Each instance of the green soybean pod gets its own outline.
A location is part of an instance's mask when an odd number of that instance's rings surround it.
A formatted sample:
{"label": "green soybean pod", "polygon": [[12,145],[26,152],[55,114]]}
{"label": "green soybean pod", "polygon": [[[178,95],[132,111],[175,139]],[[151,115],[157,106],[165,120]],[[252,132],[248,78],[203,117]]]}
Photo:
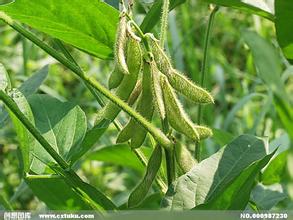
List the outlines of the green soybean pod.
{"label": "green soybean pod", "polygon": [[119,69],[116,64],[115,68],[110,75],[108,82],[108,87],[110,90],[113,89],[117,88],[121,83],[124,77],[124,75]]}
{"label": "green soybean pod", "polygon": [[156,63],[153,60],[150,64],[152,81],[152,88],[153,98],[153,102],[156,107],[157,111],[158,111],[161,118],[163,121],[166,117],[166,114],[165,107],[163,99],[163,92],[161,86],[160,80],[160,76],[163,75],[157,67]]}
{"label": "green soybean pod", "polygon": [[[152,78],[149,64],[145,62],[142,83],[142,93],[137,107],[137,111],[146,119],[149,121],[151,121],[153,115],[154,109],[153,103],[152,84]],[[131,146],[132,148],[136,148],[140,147],[143,143],[145,139],[147,134],[147,130],[139,124],[135,122],[138,126],[136,130],[134,130],[134,134],[132,138],[131,139]]]}
{"label": "green soybean pod", "polygon": [[146,196],[154,180],[161,165],[162,157],[162,150],[161,148],[158,144],[153,151],[153,152],[149,160],[144,177],[142,180],[135,188],[131,193],[128,200],[128,208],[132,208],[139,205],[143,200]]}
{"label": "green soybean pod", "polygon": [[197,163],[197,162],[193,157],[189,151],[184,145],[179,142],[176,142],[175,145],[175,155],[176,161],[183,173],[186,173],[192,169]]}
{"label": "green soybean pod", "polygon": [[122,15],[120,15],[120,19],[116,36],[116,40],[114,54],[118,69],[124,74],[129,74],[129,68],[127,64],[125,53],[125,51],[127,43],[127,19],[126,15],[122,13]]}
{"label": "green soybean pod", "polygon": [[214,100],[210,93],[208,92],[204,89],[196,85],[186,77],[182,74],[181,74],[176,70],[172,68],[171,68],[166,75],[172,87],[180,93],[192,101],[199,104],[205,104],[214,103]]}
{"label": "green soybean pod", "polygon": [[162,47],[159,45],[159,40],[156,39],[152,34],[148,34],[147,36],[152,48],[152,51],[155,57],[155,59],[154,59],[159,70],[164,74],[166,74],[165,72],[169,70],[172,66],[171,62],[169,58]]}
{"label": "green soybean pod", "polygon": [[177,98],[177,97],[166,76],[162,74],[161,79],[161,87],[164,88],[163,91],[163,95],[166,112],[168,122],[175,130],[187,136],[193,140],[199,140],[199,135],[195,128],[193,123],[189,118],[183,109],[180,103]]}
{"label": "green soybean pod", "polygon": [[203,126],[196,125],[194,128],[197,130],[198,134],[199,134],[200,140],[205,139],[212,136],[213,134],[212,130],[210,128]]}
{"label": "green soybean pod", "polygon": [[[115,92],[115,95],[122,99],[122,100],[127,101],[137,83],[138,76],[142,67],[142,53],[140,45],[137,41],[131,38],[128,43],[127,62],[130,73],[130,74],[124,76],[124,77],[121,83]],[[101,120],[106,119],[113,121],[119,113],[121,110],[117,105],[112,102],[108,102],[98,113],[96,117],[96,122],[94,123],[98,124]]]}
{"label": "green soybean pod", "polygon": [[142,90],[142,85],[141,80],[138,80],[136,85],[128,99],[127,103],[131,106],[134,105],[134,104],[140,95]]}
{"label": "green soybean pod", "polygon": [[[138,102],[136,110],[146,119],[150,121],[152,118],[154,108],[152,104],[153,97],[152,95],[151,78],[150,67],[148,63],[144,63],[144,69],[142,83],[142,93]],[[129,122],[127,124],[119,134],[116,142],[121,143],[127,141],[131,138],[131,148],[137,148],[141,146],[146,138],[147,132],[141,125],[132,118],[131,118]]]}
{"label": "green soybean pod", "polygon": [[130,119],[128,123],[123,128],[119,133],[117,139],[116,138],[116,143],[122,143],[127,141],[132,138],[132,137],[134,134],[135,129],[136,131],[137,125],[134,121]]}

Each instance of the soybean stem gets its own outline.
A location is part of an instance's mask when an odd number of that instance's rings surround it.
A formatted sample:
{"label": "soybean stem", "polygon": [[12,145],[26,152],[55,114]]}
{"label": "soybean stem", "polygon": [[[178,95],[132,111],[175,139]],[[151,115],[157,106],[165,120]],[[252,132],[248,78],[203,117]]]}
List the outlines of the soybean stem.
{"label": "soybean stem", "polygon": [[[161,21],[160,38],[160,45],[163,49],[164,48],[164,44],[168,27],[168,20],[169,4],[170,4],[169,0],[163,0],[162,11]],[[168,185],[170,185],[175,179],[175,167],[174,152],[173,147],[169,149],[165,149],[166,167],[167,171],[167,175]],[[167,120],[162,120],[162,125],[164,133],[167,134],[169,131],[169,125]]]}
{"label": "soybean stem", "polygon": [[22,48],[23,64],[23,71],[24,75],[28,75],[28,43],[26,38],[22,38]]}
{"label": "soybean stem", "polygon": [[[219,6],[215,6],[212,10],[212,11],[209,17],[208,24],[205,36],[204,43],[204,55],[202,63],[200,78],[200,86],[203,87],[204,87],[205,83],[205,76],[207,71],[208,57],[208,51],[210,42],[211,32],[213,26],[214,20],[216,13],[219,9]],[[197,142],[195,148],[195,157],[198,162],[200,161],[201,155],[201,146],[199,142]],[[203,106],[199,105],[198,112],[198,116],[197,118],[199,126],[201,124],[202,112],[202,107]]]}
{"label": "soybean stem", "polygon": [[160,39],[160,45],[163,49],[164,45],[164,43],[166,36],[166,34],[168,26],[168,17],[169,7],[170,1],[168,0],[163,0],[162,13],[161,22]]}

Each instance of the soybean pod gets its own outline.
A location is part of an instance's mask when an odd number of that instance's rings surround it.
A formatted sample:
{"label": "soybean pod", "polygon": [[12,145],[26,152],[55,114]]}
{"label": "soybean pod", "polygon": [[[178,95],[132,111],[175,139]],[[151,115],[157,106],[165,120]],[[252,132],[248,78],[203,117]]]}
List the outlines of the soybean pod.
{"label": "soybean pod", "polygon": [[207,104],[214,103],[214,100],[210,93],[208,92],[204,89],[196,85],[186,77],[182,74],[181,74],[176,70],[172,68],[167,72],[166,73],[167,78],[168,76],[168,80],[173,88],[183,95],[187,98],[196,103],[201,104]]}
{"label": "soybean pod", "polygon": [[122,81],[124,77],[124,75],[119,69],[116,64],[115,68],[110,75],[108,82],[108,87],[110,90],[113,89],[117,88],[120,84]]}
{"label": "soybean pod", "polygon": [[197,131],[199,135],[200,139],[200,140],[205,139],[213,135],[213,133],[211,129],[207,127],[203,126],[196,125],[195,128]]}
{"label": "soybean pod", "polygon": [[171,62],[169,58],[165,52],[160,46],[158,42],[159,41],[155,39],[153,35],[148,35],[149,36],[148,38],[151,43],[152,47],[152,50],[155,57],[155,61],[158,68],[163,74],[167,76],[170,83],[173,88],[186,97],[196,103],[201,104],[205,104],[214,103],[213,97],[204,89],[200,87],[195,84],[182,74],[181,74],[176,70],[173,68]]}
{"label": "soybean pod", "polygon": [[[152,85],[152,81],[151,76],[150,67],[149,63],[145,63],[144,68],[142,84],[142,92],[137,108],[138,112],[145,118],[149,121],[151,121],[153,115],[154,109],[153,102]],[[145,139],[147,134],[147,130],[141,126],[141,125],[136,122],[135,122],[138,126],[134,133],[135,133],[131,140],[131,146],[132,148],[136,148],[140,147],[143,143]]]}
{"label": "soybean pod", "polygon": [[143,180],[137,185],[130,195],[128,201],[128,208],[132,208],[139,205],[143,200],[146,196],[154,180],[161,165],[162,159],[162,150],[161,148],[158,144],[153,151],[153,152],[149,160]]}
{"label": "soybean pod", "polygon": [[[151,78],[150,67],[148,63],[144,63],[144,69],[142,83],[142,93],[139,99],[139,101],[137,107],[137,111],[145,118],[150,121],[152,118],[154,108],[152,104],[153,96],[152,97]],[[132,118],[131,118],[129,122],[127,124],[122,130],[119,134],[117,139],[117,143],[119,143],[127,141],[131,138],[131,147],[133,148],[137,148],[141,146],[146,138],[147,132],[141,125]]]}
{"label": "soybean pod", "polygon": [[153,98],[153,102],[156,107],[157,111],[158,111],[162,120],[164,120],[166,117],[166,112],[164,103],[163,98],[163,93],[161,85],[160,80],[161,75],[163,75],[157,67],[156,63],[153,60],[150,64],[152,81],[152,88]]}
{"label": "soybean pod", "polygon": [[189,151],[184,145],[179,142],[176,142],[175,145],[175,155],[176,161],[180,168],[183,173],[186,173],[192,169],[197,163],[197,162],[193,157]]}
{"label": "soybean pod", "polygon": [[177,97],[166,76],[164,75],[163,75],[160,77],[161,87],[165,89],[163,89],[163,96],[167,119],[170,125],[177,131],[185,135],[194,140],[198,141],[199,139],[199,135],[195,128],[193,123],[189,118],[183,109],[180,103],[177,98]]}
{"label": "soybean pod", "polygon": [[127,44],[127,18],[125,14],[123,13],[121,13],[117,32],[116,36],[115,51],[114,49],[115,60],[118,68],[121,72],[125,74],[129,74],[129,69],[128,64],[126,61],[125,51]]}
{"label": "soybean pod", "polygon": [[[135,87],[137,83],[138,76],[142,67],[142,53],[140,45],[137,41],[131,38],[130,38],[128,42],[127,55],[127,64],[130,72],[131,73],[124,76],[122,81],[118,88],[116,89],[115,94],[117,96],[121,99],[125,101],[127,101],[130,95]],[[121,110],[117,105],[111,102],[108,102],[104,107],[104,108],[99,111],[97,115],[96,122],[96,124],[100,122],[101,120],[106,119],[113,121],[119,113]]]}

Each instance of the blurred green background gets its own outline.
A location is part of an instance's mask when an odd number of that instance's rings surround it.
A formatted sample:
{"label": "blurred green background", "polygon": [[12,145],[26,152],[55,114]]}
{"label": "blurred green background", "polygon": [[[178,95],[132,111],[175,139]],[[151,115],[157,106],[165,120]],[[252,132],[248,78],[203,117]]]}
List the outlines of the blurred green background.
{"label": "blurred green background", "polygon": [[[279,179],[273,181],[266,186],[258,185],[251,196],[253,201],[260,204],[267,199],[264,195],[274,192],[279,193],[282,200],[273,206],[273,210],[286,209],[293,209],[293,185],[292,181],[293,157],[289,152],[293,147],[289,128],[284,125],[277,110],[279,106],[283,105],[281,100],[274,98],[276,93],[284,90],[287,94],[283,101],[290,106],[293,100],[293,67],[286,61],[277,45],[274,24],[266,19],[234,10],[221,7],[216,16],[212,33],[208,59],[208,67],[205,86],[215,98],[215,105],[205,106],[203,110],[203,123],[214,129],[214,137],[204,141],[202,154],[204,158],[216,152],[222,145],[224,138],[232,138],[244,133],[253,134],[267,139],[270,143],[270,149],[276,146],[280,146],[279,152],[283,152],[281,162]],[[0,61],[6,67],[12,80],[13,85],[17,87],[42,67],[49,64],[49,73],[46,81],[40,88],[39,92],[48,94],[61,100],[68,100],[80,106],[86,113],[89,125],[93,125],[94,115],[100,107],[91,94],[76,77],[37,47],[23,38],[9,27],[0,22]],[[199,83],[203,51],[204,38],[210,11],[208,5],[202,1],[194,0],[181,5],[169,14],[169,23],[168,42],[166,46],[175,67],[185,73],[195,82]],[[107,194],[120,206],[125,202],[129,193],[143,175],[143,169],[110,162],[100,162],[98,149],[115,144],[117,133],[115,127],[111,126],[91,151],[83,157],[78,167],[78,172],[81,177]],[[16,137],[13,127],[9,119],[1,116],[0,127],[0,195],[9,200],[15,209],[26,210],[41,210],[46,209],[45,205],[36,198],[21,179],[18,160],[20,154]],[[75,49],[68,47],[73,56],[86,71],[105,85],[113,68],[113,62],[96,59]],[[139,24],[151,2],[146,0],[135,6],[135,18]],[[197,119],[198,106],[182,98],[183,106],[195,122]],[[148,204],[150,209],[154,207],[159,203],[160,195],[153,194],[153,202]],[[274,88],[274,77],[270,77],[271,73],[282,82],[283,88]],[[178,136],[193,152],[194,144]],[[42,39],[51,44],[51,38],[41,33],[37,33]],[[127,120],[127,116],[123,113],[118,117],[123,125]],[[259,53],[256,57],[249,42],[254,45],[259,43],[254,49]],[[281,72],[275,72],[270,66],[277,65]],[[271,72],[259,74],[267,66]],[[154,30],[155,36],[159,29],[158,25]],[[263,190],[260,197],[257,187]],[[156,192],[155,184],[152,190]],[[9,1],[0,1],[4,3]]]}

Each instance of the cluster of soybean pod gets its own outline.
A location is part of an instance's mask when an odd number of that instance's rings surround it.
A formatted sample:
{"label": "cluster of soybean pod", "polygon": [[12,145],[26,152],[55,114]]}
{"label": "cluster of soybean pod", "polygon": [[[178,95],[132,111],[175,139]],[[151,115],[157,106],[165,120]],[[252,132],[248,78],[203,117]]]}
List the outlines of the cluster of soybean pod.
{"label": "cluster of soybean pod", "polygon": [[[212,135],[212,130],[206,127],[194,124],[183,109],[177,95],[179,93],[197,104],[205,104],[214,103],[213,97],[204,89],[196,85],[181,73],[177,70],[173,68],[170,60],[154,35],[150,33],[143,34],[143,38],[137,36],[138,32],[142,33],[126,11],[123,11],[120,16],[116,39],[115,50],[115,67],[109,78],[108,87],[120,98],[132,106],[147,120],[151,122],[155,111],[158,113],[164,128],[164,124],[170,125],[173,129],[196,142],[206,138]],[[162,151],[161,146],[157,145],[154,150],[149,160],[144,178],[136,187],[129,197],[128,203],[128,207],[132,208],[140,204],[146,196],[157,173],[161,165],[162,157]],[[147,135],[147,130],[137,122],[134,118],[130,118],[128,122],[120,132],[117,138],[117,143],[129,142],[132,149],[139,148],[144,142]],[[175,141],[169,129],[162,128],[165,132],[174,143],[174,151],[176,162],[182,173],[187,172],[197,163],[186,147]],[[96,124],[106,119],[113,121],[119,113],[122,110],[112,102],[108,102],[97,114]]]}

